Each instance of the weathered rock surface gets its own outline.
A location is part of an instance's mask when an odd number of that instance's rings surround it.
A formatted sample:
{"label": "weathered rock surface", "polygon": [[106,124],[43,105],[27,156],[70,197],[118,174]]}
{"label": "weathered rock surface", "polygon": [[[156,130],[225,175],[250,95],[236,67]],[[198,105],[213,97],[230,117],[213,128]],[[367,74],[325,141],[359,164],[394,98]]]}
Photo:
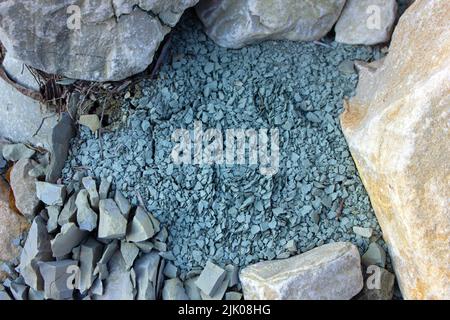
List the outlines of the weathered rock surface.
{"label": "weathered rock surface", "polygon": [[[41,103],[21,93],[10,84],[0,78],[0,99],[2,103],[0,110],[0,136],[4,137],[16,142],[21,142],[43,147],[50,152],[50,163],[47,173],[46,180],[50,182],[55,182],[60,175],[62,169],[67,156],[69,141],[74,135],[73,124],[70,116],[64,112],[59,116],[55,113],[49,110]],[[15,59],[8,52],[3,62],[3,66],[9,77],[24,87],[32,90],[39,91],[39,87],[31,74],[26,67],[22,63]],[[19,5],[19,1],[15,3]]]}
{"label": "weathered rock surface", "polygon": [[34,217],[36,215],[39,203],[39,200],[36,195],[36,187],[35,182],[37,181],[36,178],[30,176],[28,173],[36,164],[33,160],[27,159],[20,159],[14,166],[11,172],[10,178],[10,182],[14,195],[15,200],[15,204],[18,210],[27,218],[31,221]]}
{"label": "weathered rock surface", "polygon": [[264,40],[273,40],[284,39],[298,41],[307,41],[318,40],[327,34],[332,28],[339,16],[346,0],[320,0],[316,1],[300,0],[268,0],[264,1],[250,0],[237,1],[233,0],[220,0],[216,1],[202,0],[196,7],[197,14],[204,25],[206,32],[210,38],[223,47],[238,48]]}
{"label": "weathered rock surface", "polygon": [[[5,261],[11,261],[17,257],[20,253],[17,247],[12,244],[12,241],[18,237],[29,228],[29,225],[25,218],[19,215],[9,207],[9,187],[6,182],[0,176],[0,260]],[[2,277],[0,271],[0,280]]]}
{"label": "weathered rock surface", "polygon": [[52,260],[52,254],[50,240],[50,236],[48,235],[45,223],[41,217],[37,216],[34,220],[29,231],[28,236],[21,254],[19,268],[21,276],[24,278],[25,283],[35,290],[43,290],[43,280],[40,272],[38,263],[44,261],[48,261]]}
{"label": "weathered rock surface", "polygon": [[56,0],[46,1],[45,6],[32,0],[5,1],[0,8],[0,40],[15,57],[36,68],[50,73],[61,74],[71,78],[98,81],[113,81],[120,80],[144,70],[151,63],[154,53],[165,36],[175,24],[185,9],[196,4],[198,0],[120,0],[108,1]]}
{"label": "weathered rock surface", "polygon": [[358,249],[350,243],[339,242],[321,246],[300,255],[287,259],[262,262],[246,267],[241,271],[240,276],[245,299],[250,300],[258,299],[263,300],[267,299],[286,300],[328,300],[332,299],[347,300],[356,295],[363,287],[363,280]]}
{"label": "weathered rock surface", "polygon": [[138,207],[134,216],[128,228],[127,233],[127,241],[138,242],[144,241],[154,236],[159,230],[159,225],[154,224],[155,219],[151,219],[150,214],[146,212],[146,210],[141,207]]}
{"label": "weathered rock surface", "polygon": [[346,109],[341,119],[343,131],[383,232],[403,296],[407,299],[450,299],[450,213],[448,204],[450,168],[448,164],[448,151],[450,147],[449,119],[450,101],[450,1],[426,1],[416,0],[400,19],[393,35],[389,53],[382,63],[367,66],[361,65],[360,79],[356,96],[346,103]]}
{"label": "weathered rock surface", "polygon": [[391,36],[397,16],[398,5],[396,0],[347,0],[346,4],[338,21],[335,27],[336,37],[336,41],[343,43],[350,44],[373,45],[388,42]]}

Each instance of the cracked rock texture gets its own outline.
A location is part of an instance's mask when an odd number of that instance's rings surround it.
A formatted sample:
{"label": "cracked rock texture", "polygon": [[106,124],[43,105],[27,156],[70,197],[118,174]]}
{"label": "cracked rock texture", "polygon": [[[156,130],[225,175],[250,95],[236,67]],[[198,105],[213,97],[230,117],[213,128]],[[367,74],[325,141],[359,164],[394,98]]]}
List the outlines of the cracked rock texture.
{"label": "cracked rock texture", "polygon": [[345,0],[263,0],[212,0],[202,0],[196,8],[198,16],[205,26],[205,31],[211,39],[221,46],[231,48],[240,48],[264,40],[279,40],[284,39],[296,41],[310,41],[320,39],[330,31],[337,20],[345,4]]}
{"label": "cracked rock texture", "polygon": [[401,18],[393,36],[389,52],[384,62],[360,66],[361,72],[356,96],[346,103],[346,109],[341,119],[343,131],[383,232],[403,296],[407,299],[450,299],[449,241],[450,237],[449,184],[450,168],[448,162],[449,139],[450,73],[450,1],[426,1],[416,0]]}
{"label": "cracked rock texture", "polygon": [[118,81],[145,70],[152,61],[153,56],[164,37],[176,23],[185,9],[196,4],[198,0],[113,0],[109,1],[97,0],[88,1],[80,0],[46,0],[38,2],[31,0],[20,0],[18,1],[1,1],[0,6],[0,40],[9,52],[25,63],[48,73],[61,74],[70,78],[97,81]]}

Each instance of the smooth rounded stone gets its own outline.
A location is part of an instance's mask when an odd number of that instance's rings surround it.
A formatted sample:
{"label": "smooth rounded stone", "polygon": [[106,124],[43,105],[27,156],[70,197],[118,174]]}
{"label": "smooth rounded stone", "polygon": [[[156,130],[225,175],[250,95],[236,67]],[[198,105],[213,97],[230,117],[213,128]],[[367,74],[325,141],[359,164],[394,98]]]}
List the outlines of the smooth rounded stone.
{"label": "smooth rounded stone", "polygon": [[23,249],[21,253],[19,267],[20,273],[27,285],[36,290],[43,290],[43,280],[37,264],[42,261],[48,261],[52,260],[52,252],[50,239],[51,239],[47,231],[44,220],[39,216],[35,217],[31,226]]}
{"label": "smooth rounded stone", "polygon": [[36,195],[36,178],[30,176],[28,172],[32,169],[38,164],[32,160],[28,159],[21,159],[14,165],[10,175],[10,181],[11,187],[13,191],[15,200],[15,204],[17,208],[25,217],[31,221],[37,213],[37,209],[39,204],[39,200]]}
{"label": "smooth rounded stone", "polygon": [[28,159],[32,157],[35,153],[35,151],[29,148],[23,144],[7,144],[2,147],[2,150],[3,158],[9,161],[13,161],[15,162],[22,159]]}
{"label": "smooth rounded stone", "polygon": [[63,206],[66,195],[66,185],[52,184],[47,182],[37,181],[35,182],[36,188],[36,194],[38,199],[39,199],[47,205],[52,206],[52,205]]}
{"label": "smooth rounded stone", "polygon": [[[20,253],[19,248],[13,244],[14,239],[20,238],[22,234],[28,230],[30,226],[26,219],[15,212],[10,208],[9,201],[9,197],[10,189],[6,181],[5,182],[1,176],[0,179],[0,261],[13,261]],[[0,280],[2,277],[0,271]]]}
{"label": "smooth rounded stone", "polygon": [[100,200],[99,204],[100,216],[99,220],[98,237],[102,239],[118,239],[122,238],[126,235],[127,227],[127,221],[121,213],[116,203],[111,199],[103,199],[105,200]]}
{"label": "smooth rounded stone", "polygon": [[61,231],[55,237],[51,242],[51,249],[54,257],[62,257],[68,254],[85,239],[89,232],[80,229],[73,223],[67,223],[61,227]]}
{"label": "smooth rounded stone", "polygon": [[398,5],[396,0],[347,0],[341,15],[335,27],[336,39],[337,42],[356,45],[374,45],[390,41],[391,36],[397,16]]}
{"label": "smooth rounded stone", "polygon": [[404,299],[450,299],[449,251],[450,225],[448,202],[448,178],[450,174],[448,163],[448,152],[449,148],[448,127],[450,76],[450,1],[414,1],[401,18],[393,34],[389,53],[384,60],[376,64],[362,65],[356,95],[345,103],[345,111],[341,118],[342,129],[383,232]]}
{"label": "smooth rounded stone", "polygon": [[171,279],[165,280],[163,289],[162,294],[162,299],[165,300],[189,300],[188,296],[187,295],[182,282],[178,278],[175,278]]}
{"label": "smooth rounded stone", "polygon": [[98,217],[97,213],[91,209],[90,204],[88,197],[90,197],[89,191],[84,189],[79,192],[76,199],[75,204],[77,208],[77,222],[80,230],[93,231],[97,227],[97,223]]}
{"label": "smooth rounded stone", "polygon": [[57,300],[62,300],[71,299],[73,295],[74,288],[68,285],[70,279],[77,270],[78,262],[73,260],[60,260],[62,261],[40,262],[39,264],[40,274],[41,272],[44,282],[44,294],[46,299]]}
{"label": "smooth rounded stone", "polygon": [[323,245],[303,254],[287,259],[261,262],[242,269],[240,276],[245,299],[251,300],[348,300],[355,296],[363,287],[363,280],[358,249],[350,243],[340,242]]}
{"label": "smooth rounded stone", "polygon": [[29,0],[25,0],[18,2],[7,2],[0,9],[0,27],[1,41],[11,53],[26,64],[48,73],[64,75],[69,78],[96,81],[118,81],[145,70],[151,63],[153,56],[164,37],[176,23],[184,10],[196,4],[198,0],[169,0],[145,1],[131,0],[108,2],[101,1],[87,2],[79,0],[51,0],[43,4]]}
{"label": "smooth rounded stone", "polygon": [[364,254],[361,259],[363,264],[367,267],[372,265],[376,265],[382,268],[384,268],[386,264],[386,254],[383,248],[378,244],[374,242],[372,242],[369,246],[367,250]]}
{"label": "smooth rounded stone", "polygon": [[318,40],[324,36],[330,31],[337,20],[345,4],[345,0],[319,0],[315,1],[301,0],[270,0],[266,1],[250,0],[235,1],[231,0],[212,1],[202,0],[196,7],[197,14],[204,25],[208,36],[221,46],[229,48],[238,48],[265,40],[285,39],[296,41],[309,41]]}

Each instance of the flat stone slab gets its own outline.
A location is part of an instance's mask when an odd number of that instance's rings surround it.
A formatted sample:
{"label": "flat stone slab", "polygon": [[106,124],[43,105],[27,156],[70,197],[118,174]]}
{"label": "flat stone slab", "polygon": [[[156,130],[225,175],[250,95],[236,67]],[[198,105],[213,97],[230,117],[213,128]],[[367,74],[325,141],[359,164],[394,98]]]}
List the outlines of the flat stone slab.
{"label": "flat stone slab", "polygon": [[245,300],[346,300],[350,299],[360,292],[363,287],[363,280],[358,249],[352,243],[338,242],[324,245],[297,256],[287,259],[262,262],[244,268],[240,274]]}

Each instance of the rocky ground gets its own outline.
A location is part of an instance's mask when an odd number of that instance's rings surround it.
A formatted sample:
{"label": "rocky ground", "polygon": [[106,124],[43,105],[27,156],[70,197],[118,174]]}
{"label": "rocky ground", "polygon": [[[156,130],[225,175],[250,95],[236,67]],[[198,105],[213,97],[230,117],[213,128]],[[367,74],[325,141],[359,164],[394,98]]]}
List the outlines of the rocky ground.
{"label": "rocky ground", "polygon": [[[221,265],[233,264],[241,267],[263,260],[287,257],[329,242],[350,241],[363,253],[372,240],[384,246],[381,233],[367,195],[357,173],[340,128],[338,116],[342,111],[342,99],[353,94],[358,78],[352,60],[370,61],[382,57],[379,47],[348,46],[330,41],[323,43],[267,42],[238,50],[220,48],[204,35],[197,20],[187,17],[177,26],[172,39],[172,59],[162,69],[157,80],[141,82],[123,98],[120,129],[103,133],[101,139],[92,134],[88,128],[81,126],[78,136],[74,139],[63,174],[68,182],[76,172],[85,170],[97,178],[110,177],[119,190],[136,206],[140,195],[153,215],[169,228],[168,247],[175,257],[175,265],[185,272],[204,265],[209,258]],[[201,121],[204,128],[228,129],[233,128],[278,128],[280,135],[280,161],[278,173],[272,176],[262,176],[256,166],[192,165],[174,165],[170,156],[174,144],[171,140],[172,132],[181,128],[192,130],[195,120]]]}

